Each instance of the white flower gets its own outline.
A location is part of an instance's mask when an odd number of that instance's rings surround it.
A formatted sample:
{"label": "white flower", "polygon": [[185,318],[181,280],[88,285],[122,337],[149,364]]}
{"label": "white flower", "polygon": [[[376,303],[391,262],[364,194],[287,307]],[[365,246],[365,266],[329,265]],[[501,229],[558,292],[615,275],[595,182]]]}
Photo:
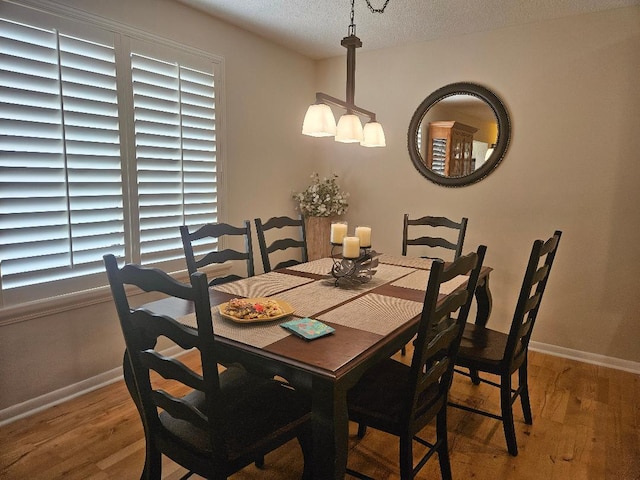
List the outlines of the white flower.
{"label": "white flower", "polygon": [[312,182],[303,192],[295,193],[291,196],[298,204],[299,209],[303,215],[308,216],[323,217],[327,216],[340,215],[346,213],[348,206],[346,199],[350,194],[341,191],[336,181],[338,176],[334,173],[330,179],[326,177],[321,181],[317,173],[311,174]]}

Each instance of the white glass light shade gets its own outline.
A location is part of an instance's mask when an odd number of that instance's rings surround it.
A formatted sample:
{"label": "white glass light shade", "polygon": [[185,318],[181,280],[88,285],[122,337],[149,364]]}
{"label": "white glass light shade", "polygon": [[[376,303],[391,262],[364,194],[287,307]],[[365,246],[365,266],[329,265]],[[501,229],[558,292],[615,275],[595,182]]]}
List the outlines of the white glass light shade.
{"label": "white glass light shade", "polygon": [[363,131],[363,139],[360,144],[366,147],[386,147],[386,142],[384,132],[381,124],[377,122],[369,122],[365,124]]}
{"label": "white glass light shade", "polygon": [[334,136],[336,133],[336,122],[332,111],[328,104],[312,104],[308,109],[304,118],[302,129],[302,134],[316,137]]}
{"label": "white glass light shade", "polygon": [[345,114],[340,117],[336,130],[335,141],[346,143],[350,143],[361,142],[363,139],[363,130],[362,125],[358,116],[353,114]]}

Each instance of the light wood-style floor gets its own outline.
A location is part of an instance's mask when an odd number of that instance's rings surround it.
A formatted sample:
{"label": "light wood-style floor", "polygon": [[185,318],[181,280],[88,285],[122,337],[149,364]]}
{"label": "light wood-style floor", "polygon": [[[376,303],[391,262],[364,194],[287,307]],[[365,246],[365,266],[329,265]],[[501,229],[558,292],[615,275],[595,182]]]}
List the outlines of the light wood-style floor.
{"label": "light wood-style floor", "polygon": [[[547,480],[640,480],[640,376],[543,354],[530,352],[530,385],[534,423],[531,427],[524,424],[519,402],[515,404],[517,436],[520,452],[518,457],[510,457],[507,452],[501,425],[498,421],[449,408],[449,437],[453,475],[456,480],[540,479]],[[0,479],[11,479],[103,479],[122,480],[139,478],[144,460],[144,439],[141,423],[122,381],[111,385],[0,428]],[[378,479],[398,479],[398,443],[396,438],[370,429],[362,440],[355,438],[355,426],[351,425],[349,466]],[[302,470],[302,457],[298,444],[294,441],[267,456],[263,471],[251,465],[231,478],[238,480],[261,479],[298,479]],[[457,375],[450,398],[459,402],[469,402],[498,410],[498,390],[487,385],[472,386],[467,378]],[[432,458],[422,471],[418,479],[440,479],[437,458]],[[175,480],[185,473],[183,469],[165,458],[163,478]],[[433,432],[428,426],[424,433]]]}

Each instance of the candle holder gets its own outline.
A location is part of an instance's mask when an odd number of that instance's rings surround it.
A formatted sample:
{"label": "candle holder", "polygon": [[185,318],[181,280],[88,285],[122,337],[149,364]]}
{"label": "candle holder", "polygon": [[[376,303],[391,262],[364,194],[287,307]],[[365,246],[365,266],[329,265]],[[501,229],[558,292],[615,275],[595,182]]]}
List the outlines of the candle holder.
{"label": "candle holder", "polygon": [[333,250],[343,244],[332,243],[331,255],[333,262],[331,273],[335,280],[335,286],[352,286],[369,282],[375,274],[378,261],[376,257],[378,254],[369,247],[360,247],[359,258],[349,258],[337,257]]}

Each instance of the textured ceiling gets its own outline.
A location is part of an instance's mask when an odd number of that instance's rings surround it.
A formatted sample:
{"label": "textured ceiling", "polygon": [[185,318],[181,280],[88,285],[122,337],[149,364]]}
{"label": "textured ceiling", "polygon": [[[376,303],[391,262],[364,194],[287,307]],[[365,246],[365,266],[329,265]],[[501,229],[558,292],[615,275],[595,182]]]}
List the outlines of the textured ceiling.
{"label": "textured ceiling", "polygon": [[[356,33],[362,40],[364,50],[377,49],[496,29],[539,21],[640,4],[640,0],[390,0],[384,14],[371,13],[365,0],[355,0],[355,15]],[[350,0],[177,0],[282,45],[315,59],[344,55],[345,49],[340,44],[341,39],[348,34],[348,26],[350,22]],[[374,8],[382,7],[385,0],[368,0]]]}

